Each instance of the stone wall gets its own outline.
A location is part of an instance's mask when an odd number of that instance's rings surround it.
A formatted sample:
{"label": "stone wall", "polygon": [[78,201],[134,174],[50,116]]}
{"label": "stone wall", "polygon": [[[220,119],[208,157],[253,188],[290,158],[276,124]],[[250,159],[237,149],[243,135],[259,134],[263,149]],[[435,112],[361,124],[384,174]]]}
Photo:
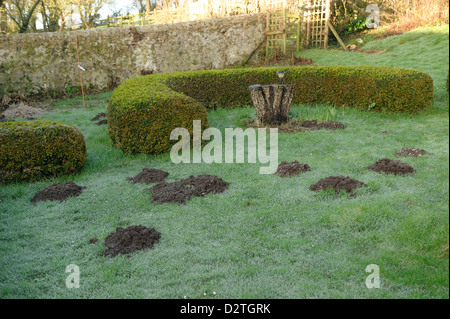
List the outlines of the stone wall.
{"label": "stone wall", "polygon": [[0,35],[0,96],[8,93],[39,94],[53,92],[69,91],[75,87],[80,87],[76,50],[76,36],[78,40],[78,47],[81,65],[86,71],[82,72],[83,76],[84,86],[92,91],[98,91],[112,89],[126,79],[139,75],[142,70],[151,70],[157,73],[206,69],[220,69],[229,67],[243,62],[263,39],[265,28],[265,14],[249,15],[162,25],[108,28],[95,29],[75,32],[71,31],[62,32]]}

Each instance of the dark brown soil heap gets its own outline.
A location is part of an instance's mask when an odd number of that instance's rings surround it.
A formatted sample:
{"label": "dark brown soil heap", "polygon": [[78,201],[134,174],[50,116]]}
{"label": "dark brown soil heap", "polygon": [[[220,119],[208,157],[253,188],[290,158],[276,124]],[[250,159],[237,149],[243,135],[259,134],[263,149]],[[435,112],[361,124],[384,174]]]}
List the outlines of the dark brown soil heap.
{"label": "dark brown soil heap", "polygon": [[333,189],[337,193],[344,189],[347,193],[352,193],[354,189],[367,186],[366,184],[355,179],[353,179],[348,176],[347,177],[341,176],[331,176],[321,179],[317,183],[310,186],[310,190],[315,191],[319,191],[329,189]]}
{"label": "dark brown soil heap", "polygon": [[323,128],[330,130],[343,129],[347,128],[346,127],[346,126],[339,122],[335,121],[327,121],[319,123],[318,122],[317,120],[306,120],[308,121],[304,121],[301,123],[301,127],[313,130],[319,130]]}
{"label": "dark brown soil heap", "polygon": [[411,148],[403,147],[401,150],[396,152],[395,155],[395,156],[400,157],[404,156],[411,157],[420,157],[426,154],[426,151],[422,149],[416,148]]}
{"label": "dark brown soil heap", "polygon": [[290,162],[282,161],[279,165],[276,172],[274,173],[281,177],[289,177],[297,175],[304,172],[311,171],[311,170],[308,164],[301,164],[296,160],[292,162]]}
{"label": "dark brown soil heap", "polygon": [[[319,130],[324,128],[329,130],[344,129],[347,127],[339,122],[333,121],[329,121],[318,123],[318,121],[314,120],[300,121],[294,118],[292,118],[286,123],[281,124],[277,126],[270,126],[273,127],[277,127],[279,133],[295,133],[310,130]],[[244,121],[245,126],[248,127],[257,128],[262,127],[257,125],[257,119],[252,119],[250,120]]]}
{"label": "dark brown soil heap", "polygon": [[94,124],[98,125],[103,125],[108,124],[107,119],[105,119],[100,121]]}
{"label": "dark brown soil heap", "polygon": [[385,158],[378,160],[375,164],[368,167],[368,169],[375,171],[379,173],[383,172],[386,174],[403,175],[410,174],[415,172],[413,168],[407,164],[398,160],[393,160]]}
{"label": "dark brown soil heap", "polygon": [[36,193],[34,197],[31,201],[33,204],[40,201],[50,200],[51,201],[58,201],[64,202],[67,198],[72,196],[75,197],[79,196],[86,187],[76,185],[76,184],[70,181],[68,182],[60,183],[56,183]]}
{"label": "dark brown soil heap", "polygon": [[211,193],[222,193],[227,189],[229,184],[216,176],[212,175],[199,175],[198,177],[190,176],[189,178],[171,183],[162,182],[150,188],[153,193],[151,198],[152,202],[161,203],[172,203],[185,204],[187,200],[191,199],[193,196],[202,197]]}
{"label": "dark brown soil heap", "polygon": [[317,120],[308,120],[301,122],[301,124],[300,125],[305,128],[312,129],[313,129],[317,128],[318,122]]}
{"label": "dark brown soil heap", "polygon": [[98,121],[100,118],[105,117],[106,117],[106,113],[104,112],[100,112],[102,113],[98,113],[95,117],[90,120],[93,121]]}
{"label": "dark brown soil heap", "polygon": [[148,168],[144,168],[140,173],[133,177],[131,177],[127,178],[127,180],[132,182],[133,183],[143,183],[148,184],[156,182],[162,182],[169,174],[169,173],[158,169]]}
{"label": "dark brown soil heap", "polygon": [[318,128],[319,130],[323,128],[330,130],[343,129],[347,128],[346,127],[346,126],[339,122],[335,121],[326,121],[318,124]]}
{"label": "dark brown soil heap", "polygon": [[115,232],[108,235],[105,240],[105,245],[107,248],[105,255],[113,257],[117,256],[119,254],[129,254],[139,250],[152,249],[155,243],[159,242],[162,235],[153,228],[148,228],[139,224],[138,226],[130,226],[126,228],[117,227]]}

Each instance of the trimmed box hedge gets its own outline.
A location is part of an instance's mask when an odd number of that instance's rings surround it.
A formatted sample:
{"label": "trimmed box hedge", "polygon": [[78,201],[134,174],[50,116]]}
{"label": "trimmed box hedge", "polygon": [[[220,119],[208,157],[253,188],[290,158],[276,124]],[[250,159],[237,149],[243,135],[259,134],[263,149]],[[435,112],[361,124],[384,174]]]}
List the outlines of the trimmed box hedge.
{"label": "trimmed box hedge", "polygon": [[161,153],[168,151],[174,142],[169,140],[170,132],[177,127],[184,127],[192,132],[192,119],[202,119],[202,126],[207,127],[207,114],[204,108],[217,107],[227,108],[245,105],[253,105],[248,87],[255,84],[264,85],[278,83],[277,70],[284,70],[286,74],[283,83],[296,85],[293,103],[302,104],[316,104],[331,103],[338,107],[347,106],[365,110],[369,109],[382,112],[416,113],[423,109],[431,107],[434,91],[432,78],[424,72],[399,68],[371,66],[308,66],[306,67],[275,67],[195,71],[147,75],[130,79],[119,85],[113,93],[108,106],[108,117],[109,133],[114,144],[126,152]]}
{"label": "trimmed box hedge", "polygon": [[326,103],[332,103],[338,106],[348,106],[364,110],[373,105],[372,110],[386,112],[395,112],[414,113],[426,108],[431,108],[434,91],[432,78],[424,72],[400,68],[373,66],[307,66],[303,67],[277,67],[237,69],[170,73],[158,75],[160,81],[176,91],[191,97],[209,107],[215,106],[222,107],[230,107],[242,105],[252,105],[251,99],[248,87],[254,84],[264,85],[278,83],[277,70],[282,70],[286,72],[283,83],[295,85],[295,93],[293,103],[310,105]]}
{"label": "trimmed box hedge", "polygon": [[77,128],[71,125],[58,122],[42,120],[28,121],[6,122],[0,123],[0,183],[27,181],[33,181],[45,177],[72,174],[80,170],[85,163],[87,157],[86,148],[86,143],[83,135]]}
{"label": "trimmed box hedge", "polygon": [[110,136],[114,145],[127,153],[140,153],[155,154],[167,152],[176,141],[170,141],[170,135],[172,130],[179,127],[187,129],[192,137],[193,129],[193,120],[201,120],[202,130],[208,126],[208,117],[205,107],[200,103],[192,98],[173,90],[150,75],[132,78],[117,87],[110,98],[107,114],[108,118],[108,128]]}

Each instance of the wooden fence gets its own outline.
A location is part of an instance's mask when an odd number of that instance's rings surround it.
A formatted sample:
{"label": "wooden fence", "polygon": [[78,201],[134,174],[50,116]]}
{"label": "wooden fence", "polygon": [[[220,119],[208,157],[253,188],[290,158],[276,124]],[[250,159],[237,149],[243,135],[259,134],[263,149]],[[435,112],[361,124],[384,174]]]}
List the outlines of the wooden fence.
{"label": "wooden fence", "polygon": [[299,51],[304,47],[317,47],[328,48],[328,43],[330,0],[299,0],[293,5],[285,2],[283,6],[271,11],[267,11],[266,34],[266,58],[274,50],[284,55],[288,55],[292,52]]}

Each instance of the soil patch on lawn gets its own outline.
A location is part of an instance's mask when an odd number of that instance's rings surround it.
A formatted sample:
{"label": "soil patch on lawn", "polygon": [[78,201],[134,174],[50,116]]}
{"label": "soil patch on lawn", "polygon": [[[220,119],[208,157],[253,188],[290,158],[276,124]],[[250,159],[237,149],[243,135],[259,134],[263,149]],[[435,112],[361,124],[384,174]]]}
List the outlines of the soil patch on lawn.
{"label": "soil patch on lawn", "polygon": [[197,177],[191,176],[189,178],[171,183],[162,182],[148,189],[153,192],[151,199],[152,202],[159,203],[172,203],[185,204],[187,200],[191,199],[193,196],[202,197],[211,193],[215,194],[224,192],[228,187],[229,184],[218,177],[213,175],[198,175]]}
{"label": "soil patch on lawn", "polygon": [[105,245],[107,248],[105,255],[113,257],[117,256],[119,254],[129,254],[141,250],[152,249],[155,243],[159,242],[162,235],[153,228],[149,228],[141,225],[131,226],[125,228],[117,227],[115,232],[108,235],[105,240]]}
{"label": "soil patch on lawn", "polygon": [[310,186],[310,190],[315,191],[319,191],[323,190],[332,189],[337,193],[344,189],[347,193],[352,193],[356,188],[368,186],[359,180],[353,179],[348,176],[329,176],[318,181],[317,183]]}
{"label": "soil patch on lawn", "polygon": [[427,154],[425,150],[417,148],[412,148],[404,147],[399,151],[395,152],[395,156],[400,157],[420,157]]}
{"label": "soil patch on lawn", "polygon": [[[274,125],[270,127],[278,128],[278,133],[295,133],[304,131],[325,129],[333,131],[337,129],[344,129],[347,127],[340,122],[334,121],[327,121],[319,123],[317,120],[311,120],[301,121],[297,119],[291,119],[286,123],[279,125]],[[264,127],[262,126],[257,126],[257,119],[252,119],[244,122],[244,126],[253,128]]]}
{"label": "soil patch on lawn", "polygon": [[5,118],[9,119],[20,118],[30,118],[43,114],[45,111],[39,108],[32,107],[24,104],[23,103],[19,103],[19,104],[10,105],[2,114],[3,114]]}
{"label": "soil patch on lawn", "polygon": [[95,117],[90,120],[93,121],[98,121],[100,118],[105,117],[106,117],[106,113],[104,112],[100,112],[102,113],[98,113]]}
{"label": "soil patch on lawn", "polygon": [[108,123],[107,119],[105,119],[100,121],[94,124],[98,125],[103,125],[108,124]]}
{"label": "soil patch on lawn", "polygon": [[148,168],[144,168],[140,173],[133,177],[131,177],[127,178],[127,180],[133,183],[143,183],[148,184],[158,182],[162,182],[169,174],[169,173],[158,169]]}
{"label": "soil patch on lawn", "polygon": [[325,121],[320,123],[319,124],[317,120],[310,120],[306,121],[303,121],[301,124],[302,127],[312,130],[319,130],[324,128],[329,130],[344,129],[346,128],[346,126],[339,122],[335,121]]}
{"label": "soil patch on lawn", "polygon": [[383,172],[383,173],[387,174],[402,175],[411,174],[415,172],[415,170],[409,165],[405,163],[398,160],[393,160],[385,158],[378,160],[375,164],[368,167],[368,169],[372,170],[379,173]]}
{"label": "soil patch on lawn", "polygon": [[34,204],[40,201],[46,201],[46,200],[63,202],[69,197],[75,197],[79,196],[86,187],[76,185],[76,184],[70,181],[68,182],[60,183],[56,183],[36,193],[34,197],[31,201]]}
{"label": "soil patch on lawn", "polygon": [[297,161],[290,162],[282,161],[279,165],[275,174],[281,177],[288,177],[295,176],[300,174],[311,170],[308,164],[304,164],[300,163]]}

